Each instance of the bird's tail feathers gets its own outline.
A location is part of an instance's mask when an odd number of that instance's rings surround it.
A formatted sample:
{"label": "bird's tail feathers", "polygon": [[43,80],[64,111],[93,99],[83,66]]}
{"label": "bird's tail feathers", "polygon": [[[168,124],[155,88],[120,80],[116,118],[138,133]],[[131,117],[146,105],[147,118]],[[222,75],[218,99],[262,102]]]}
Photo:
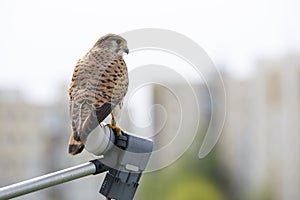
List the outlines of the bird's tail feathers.
{"label": "bird's tail feathers", "polygon": [[73,133],[70,138],[68,150],[69,154],[74,155],[78,154],[82,152],[85,146],[85,144],[81,141],[79,141],[75,140],[74,135]]}

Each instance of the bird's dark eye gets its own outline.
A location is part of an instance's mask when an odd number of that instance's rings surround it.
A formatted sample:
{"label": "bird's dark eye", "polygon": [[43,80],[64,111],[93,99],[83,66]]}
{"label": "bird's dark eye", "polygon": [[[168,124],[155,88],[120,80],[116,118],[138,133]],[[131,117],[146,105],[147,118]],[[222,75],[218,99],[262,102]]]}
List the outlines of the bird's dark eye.
{"label": "bird's dark eye", "polygon": [[120,44],[121,42],[120,38],[119,40],[118,38],[116,41],[117,44]]}

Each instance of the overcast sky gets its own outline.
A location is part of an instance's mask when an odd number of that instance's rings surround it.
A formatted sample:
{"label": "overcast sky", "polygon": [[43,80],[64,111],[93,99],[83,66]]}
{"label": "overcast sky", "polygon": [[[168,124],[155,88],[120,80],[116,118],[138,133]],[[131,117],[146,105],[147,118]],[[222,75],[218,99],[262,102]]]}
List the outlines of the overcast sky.
{"label": "overcast sky", "polygon": [[300,4],[298,0],[258,0],[242,1],[236,0],[218,1],[214,0],[206,1],[180,1],[168,0],[134,1],[66,0],[53,0],[49,1],[31,0],[0,0],[0,22],[1,26],[0,39],[0,89],[20,88],[31,97],[40,101],[44,101],[56,94],[59,86],[68,84],[77,60],[87,52],[98,38],[107,33],[121,33],[135,29],[148,27],[169,29],[184,34],[199,44],[217,64],[223,63],[230,72],[242,77],[246,75],[254,69],[256,60],[265,57],[276,57],[300,50],[300,28],[299,24],[300,16]]}

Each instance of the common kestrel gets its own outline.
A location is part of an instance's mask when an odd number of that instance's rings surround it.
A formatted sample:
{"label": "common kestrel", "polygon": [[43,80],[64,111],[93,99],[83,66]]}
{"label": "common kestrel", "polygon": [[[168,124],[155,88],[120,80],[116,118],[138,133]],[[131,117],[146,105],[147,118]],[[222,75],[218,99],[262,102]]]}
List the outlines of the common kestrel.
{"label": "common kestrel", "polygon": [[69,90],[70,106],[70,112],[72,132],[69,143],[69,153],[73,155],[80,153],[84,149],[85,143],[90,132],[96,128],[109,114],[112,114],[111,128],[116,128],[116,123],[112,112],[117,105],[121,106],[124,97],[127,91],[128,85],[128,74],[126,65],[122,57],[124,52],[128,54],[127,41],[120,36],[113,34],[107,34],[99,39],[92,48],[80,59],[75,67]]}

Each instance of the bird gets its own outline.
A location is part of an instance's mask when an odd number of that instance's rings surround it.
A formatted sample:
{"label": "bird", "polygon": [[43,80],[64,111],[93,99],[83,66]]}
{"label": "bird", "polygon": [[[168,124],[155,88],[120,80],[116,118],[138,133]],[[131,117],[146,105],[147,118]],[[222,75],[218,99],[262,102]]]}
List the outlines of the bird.
{"label": "bird", "polygon": [[123,99],[127,92],[129,83],[127,66],[123,58],[124,53],[128,54],[129,50],[127,46],[127,41],[122,37],[116,34],[109,33],[98,39],[94,45],[77,63],[75,67],[69,89],[69,97],[71,125],[71,134],[68,147],[69,154],[74,155],[81,153],[83,151],[88,136],[105,118],[111,114],[111,124],[107,124],[110,128],[115,129],[118,134],[122,134],[121,130],[116,124],[116,120],[114,114],[114,110],[122,106]]}

